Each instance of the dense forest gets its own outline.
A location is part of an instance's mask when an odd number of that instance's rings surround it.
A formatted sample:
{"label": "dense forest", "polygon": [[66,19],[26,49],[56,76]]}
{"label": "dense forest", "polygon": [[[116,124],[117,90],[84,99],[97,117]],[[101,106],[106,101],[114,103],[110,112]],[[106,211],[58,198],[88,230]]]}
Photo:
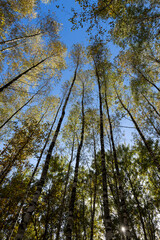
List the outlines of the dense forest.
{"label": "dense forest", "polygon": [[56,11],[62,10],[62,15],[66,14],[61,1],[23,0],[0,0],[0,68],[1,72],[0,85],[0,224],[0,240],[23,240],[122,240],[160,240],[160,124],[160,4],[158,0],[68,0],[65,4],[73,3],[68,18],[71,28],[67,28],[68,34],[72,31],[73,36],[84,29],[88,37],[83,44],[72,39],[72,47],[67,47],[65,41],[61,39],[62,24],[56,15]]}

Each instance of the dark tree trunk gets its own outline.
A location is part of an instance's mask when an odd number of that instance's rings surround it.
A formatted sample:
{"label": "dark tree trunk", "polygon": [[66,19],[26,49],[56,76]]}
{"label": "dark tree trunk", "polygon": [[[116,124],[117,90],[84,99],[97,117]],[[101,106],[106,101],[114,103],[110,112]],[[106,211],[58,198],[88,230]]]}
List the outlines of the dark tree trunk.
{"label": "dark tree trunk", "polygon": [[5,89],[7,88],[15,82],[24,75],[27,74],[27,73],[41,64],[51,57],[53,55],[50,56],[45,58],[36,64],[24,71],[20,74],[15,77],[10,81],[1,87],[0,88],[0,92],[1,92]]}

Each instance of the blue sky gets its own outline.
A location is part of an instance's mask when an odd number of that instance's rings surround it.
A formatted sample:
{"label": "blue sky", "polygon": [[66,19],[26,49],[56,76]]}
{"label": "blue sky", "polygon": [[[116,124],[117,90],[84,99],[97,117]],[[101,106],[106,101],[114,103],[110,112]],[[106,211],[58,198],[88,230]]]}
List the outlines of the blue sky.
{"label": "blue sky", "polygon": [[[80,43],[86,47],[89,43],[89,37],[87,32],[86,31],[88,27],[89,26],[87,22],[84,23],[83,28],[79,27],[79,28],[75,30],[71,30],[72,26],[72,24],[69,20],[73,15],[72,11],[70,10],[73,8],[77,10],[77,11],[81,11],[81,9],[78,3],[73,0],[65,1],[67,0],[63,0],[59,1],[51,1],[53,2],[47,4],[41,3],[41,10],[42,14],[49,11],[55,13],[55,17],[58,22],[62,24],[62,27],[60,33],[61,39],[63,43],[67,46],[68,50],[70,50],[73,44]],[[109,46],[111,50],[113,56],[117,55],[120,48],[112,43],[110,43]],[[103,24],[104,28],[109,29],[109,24],[105,23]]]}

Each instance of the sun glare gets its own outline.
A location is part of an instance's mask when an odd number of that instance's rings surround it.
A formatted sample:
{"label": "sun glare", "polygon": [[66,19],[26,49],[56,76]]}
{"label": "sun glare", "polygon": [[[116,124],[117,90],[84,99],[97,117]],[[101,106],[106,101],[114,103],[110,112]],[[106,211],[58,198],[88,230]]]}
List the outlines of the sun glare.
{"label": "sun glare", "polygon": [[125,232],[126,230],[124,226],[122,226],[121,229],[122,232]]}

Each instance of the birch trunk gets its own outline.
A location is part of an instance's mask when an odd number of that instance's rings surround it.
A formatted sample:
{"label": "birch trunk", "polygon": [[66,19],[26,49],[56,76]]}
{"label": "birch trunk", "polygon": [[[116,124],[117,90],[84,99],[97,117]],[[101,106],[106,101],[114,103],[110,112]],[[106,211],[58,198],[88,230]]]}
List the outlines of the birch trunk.
{"label": "birch trunk", "polygon": [[125,226],[126,232],[126,240],[130,240],[130,233],[128,223],[126,207],[125,199],[123,189],[121,175],[119,169],[119,167],[117,155],[115,144],[113,134],[112,124],[110,116],[108,102],[106,90],[106,80],[105,82],[105,100],[107,112],[108,119],[109,125],[110,134],[112,146],[114,161],[116,172],[118,183],[118,199],[120,208],[120,212],[122,223],[121,223],[124,228]]}
{"label": "birch trunk", "polygon": [[74,177],[72,189],[70,201],[69,206],[69,212],[67,221],[66,232],[66,240],[71,240],[72,238],[72,232],[74,217],[74,207],[76,198],[76,194],[78,178],[79,164],[80,160],[81,150],[83,145],[84,135],[84,126],[85,122],[84,105],[84,87],[83,85],[82,106],[82,122],[81,137],[80,144],[78,146],[76,160],[76,164],[74,173]]}
{"label": "birch trunk", "polygon": [[65,110],[71,93],[74,83],[76,79],[78,67],[78,64],[77,64],[72,82],[67,96],[65,100],[65,102],[63,106],[61,116],[58,123],[57,127],[48,151],[44,165],[41,175],[40,179],[37,184],[37,189],[34,195],[33,196],[32,200],[29,205],[29,206],[22,216],[22,220],[20,226],[19,224],[18,234],[17,232],[16,240],[19,240],[23,239],[24,234],[28,224],[35,209],[37,205],[38,200],[41,194],[43,186],[44,186],[48,171],[50,161],[53,149],[55,145],[58,135],[59,134],[63,119],[65,115]]}
{"label": "birch trunk", "polygon": [[134,67],[137,71],[145,80],[146,81],[156,88],[160,93],[160,88],[157,87],[156,84],[155,84],[147,78],[143,72],[138,68],[135,66]]}
{"label": "birch trunk", "polygon": [[42,33],[44,32],[41,32],[33,34],[27,36],[23,36],[8,40],[2,41],[1,40],[0,45],[11,43],[14,43],[18,41],[23,39],[26,40],[28,38],[30,38],[44,34]]}
{"label": "birch trunk", "polygon": [[45,58],[36,64],[24,71],[15,77],[7,83],[1,87],[0,88],[0,92],[4,92],[2,91],[7,88],[15,82],[24,75],[27,74],[27,73],[41,64],[51,57],[52,55]]}
{"label": "birch trunk", "polygon": [[61,232],[61,226],[63,218],[63,214],[62,216],[64,209],[65,203],[65,199],[67,191],[68,182],[70,173],[71,164],[73,160],[74,144],[75,140],[75,136],[74,135],[73,140],[72,149],[70,162],[69,163],[67,175],[66,180],[65,187],[62,200],[61,205],[59,217],[59,221],[57,229],[56,238],[56,240],[59,240],[60,230]]}
{"label": "birch trunk", "polygon": [[10,233],[8,236],[7,240],[11,240],[11,238],[13,234],[15,228],[19,217],[22,210],[24,204],[28,196],[31,184],[34,178],[35,174],[36,173],[38,168],[43,154],[47,145],[52,131],[60,109],[62,105],[63,99],[62,100],[58,109],[56,115],[52,124],[46,140],[44,145],[41,151],[41,153],[38,159],[37,163],[33,172],[30,179],[29,183],[28,183],[26,191],[23,199],[21,203],[17,213],[16,216],[14,224]]}
{"label": "birch trunk", "polygon": [[98,70],[95,63],[95,69],[97,80],[99,92],[99,102],[100,120],[100,135],[101,153],[101,163],[103,187],[103,199],[104,217],[104,223],[106,234],[106,240],[111,240],[113,235],[112,231],[112,227],[110,213],[109,208],[108,195],[107,178],[106,166],[105,159],[104,139],[104,135],[103,118],[102,101],[101,89],[101,85],[99,75]]}

